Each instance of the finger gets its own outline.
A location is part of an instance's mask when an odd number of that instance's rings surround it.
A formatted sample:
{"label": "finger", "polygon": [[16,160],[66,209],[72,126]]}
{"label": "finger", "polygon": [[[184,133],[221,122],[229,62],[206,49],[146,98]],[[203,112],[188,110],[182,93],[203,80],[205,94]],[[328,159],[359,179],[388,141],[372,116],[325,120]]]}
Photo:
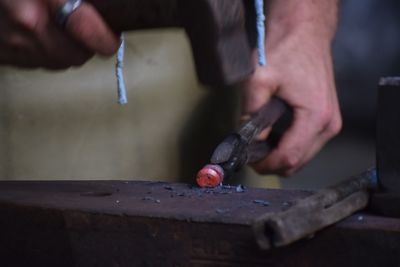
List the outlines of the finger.
{"label": "finger", "polygon": [[37,58],[35,57],[35,53],[29,52],[25,49],[20,49],[15,47],[11,47],[7,45],[1,44],[0,45],[0,50],[2,51],[0,54],[0,64],[18,66],[24,68],[31,68],[40,67],[40,63],[39,65]]}
{"label": "finger", "polygon": [[[318,137],[319,142],[314,142],[310,148],[306,152],[303,158],[299,164],[300,168],[312,159],[330,139],[337,135],[340,131],[342,127],[342,122],[340,108],[338,103],[338,99],[335,88],[334,83],[332,83],[329,91],[330,95],[332,111],[331,113],[327,113],[327,117],[332,118],[327,120],[328,121]],[[332,73],[327,73],[328,76],[331,76],[330,80],[334,82],[333,78]],[[292,172],[287,175],[291,175]]]}
{"label": "finger", "polygon": [[37,36],[45,55],[46,67],[55,69],[62,68],[67,68],[71,66],[80,66],[93,56],[93,54],[80,44],[67,35],[63,32],[53,23],[49,23],[44,31]]}
{"label": "finger", "polygon": [[250,120],[252,116],[249,114],[244,114],[240,116],[239,121],[242,126],[244,124]]}
{"label": "finger", "polygon": [[104,56],[111,56],[118,50],[119,44],[119,39],[111,30],[100,16],[93,6],[87,3],[82,3],[81,7],[71,14],[66,23],[66,31],[76,40],[85,46],[89,50]]}
{"label": "finger", "polygon": [[29,45],[31,42],[33,37],[29,33],[22,30],[14,24],[10,22],[7,20],[5,20],[0,17],[0,43],[4,45],[12,47],[15,46],[22,47],[20,46]]}
{"label": "finger", "polygon": [[[271,71],[265,71],[264,66],[258,66],[252,78],[247,82],[243,84],[242,109],[243,114],[240,119],[242,123],[251,119],[252,116],[258,112],[261,107],[268,103],[271,98],[276,92],[278,90],[277,81],[276,75]],[[262,130],[256,138],[255,141],[261,141],[266,140],[272,129],[273,128],[269,127]]]}
{"label": "finger", "polygon": [[91,55],[86,49],[58,28],[54,23],[52,18],[50,18],[49,9],[42,1],[30,0],[21,0],[9,7],[10,11],[8,19],[3,20],[0,27],[2,31],[1,36],[6,36],[7,41],[3,42],[8,48],[10,52],[6,60],[7,55],[3,56],[3,61],[7,61],[8,63],[24,67],[44,67],[54,69],[60,69],[83,64]]}
{"label": "finger", "polygon": [[325,129],[320,135],[320,142],[315,142],[312,147],[308,150],[300,164],[302,166],[304,165],[312,159],[321,149],[330,139],[337,135],[340,131],[342,126],[342,122],[340,113],[338,105],[332,119],[328,125]]}
{"label": "finger", "polygon": [[270,100],[277,90],[277,86],[276,79],[273,74],[267,71],[261,71],[262,67],[258,67],[254,75],[250,80],[243,84],[242,95],[242,115],[250,115],[255,113],[266,103]]}
{"label": "finger", "polygon": [[294,110],[294,119],[290,128],[286,131],[276,149],[272,151],[270,155],[259,163],[254,164],[254,168],[261,173],[275,173],[287,176],[299,169],[311,156],[315,154],[318,149],[323,146],[327,140],[327,136],[323,134],[325,127],[318,119],[317,116],[313,116],[309,111],[300,110]]}
{"label": "finger", "polygon": [[264,129],[255,137],[254,141],[259,141],[257,142],[264,141],[268,138],[268,137],[272,130],[272,127],[268,127]]}
{"label": "finger", "polygon": [[[255,137],[254,141],[262,141],[266,140],[272,130],[272,127],[268,127],[264,129]],[[249,114],[245,114],[240,117],[240,125],[243,125],[251,119],[253,117]]]}
{"label": "finger", "polygon": [[0,19],[0,62],[4,64],[8,64],[17,65],[21,67],[38,67],[39,65],[38,60],[42,55],[39,50],[39,45],[36,41],[33,35],[28,31],[13,23],[8,20]]}

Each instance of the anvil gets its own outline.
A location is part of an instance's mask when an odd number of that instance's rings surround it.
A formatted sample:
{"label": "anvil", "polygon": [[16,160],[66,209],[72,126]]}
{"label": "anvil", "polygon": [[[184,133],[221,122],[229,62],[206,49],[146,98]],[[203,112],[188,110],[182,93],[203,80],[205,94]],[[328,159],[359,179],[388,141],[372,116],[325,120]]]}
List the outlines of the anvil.
{"label": "anvil", "polygon": [[[351,216],[317,234],[288,246],[267,251],[260,250],[256,241],[261,237],[253,233],[254,224],[266,216],[285,213],[298,208],[300,203],[313,199],[315,205],[323,204],[325,212],[336,205],[335,198],[342,200],[337,207],[347,209],[353,201],[359,208],[367,204],[368,195],[365,190],[375,175],[374,171],[367,172],[336,187],[344,190],[332,190],[324,194],[307,191],[255,189],[232,186],[226,186],[213,189],[201,189],[188,185],[153,182],[103,181],[0,182],[0,257],[2,266],[85,266],[250,266],[380,266],[400,266],[400,218],[391,218],[398,213],[398,203],[392,201],[391,206],[375,200],[396,201],[396,197],[384,198],[385,193],[396,196],[396,188],[389,185],[385,177],[381,177],[377,193],[371,193],[370,209]],[[380,91],[390,90],[393,94],[398,94],[398,79],[386,79],[381,84]],[[378,162],[378,171],[385,167],[381,158]],[[396,106],[383,105],[392,111]],[[396,95],[387,94],[392,102]],[[303,213],[298,216],[306,217],[311,214]],[[379,101],[385,101],[385,97],[380,96]],[[349,182],[356,182],[349,188]],[[267,230],[266,237],[271,237]],[[383,126],[378,122],[378,128]],[[397,127],[388,127],[392,130]]]}

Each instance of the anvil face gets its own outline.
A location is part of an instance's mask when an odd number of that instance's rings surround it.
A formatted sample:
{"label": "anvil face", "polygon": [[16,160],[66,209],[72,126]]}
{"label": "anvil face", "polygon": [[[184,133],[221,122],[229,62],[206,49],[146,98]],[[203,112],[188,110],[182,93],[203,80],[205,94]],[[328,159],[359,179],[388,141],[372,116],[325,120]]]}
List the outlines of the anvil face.
{"label": "anvil face", "polygon": [[363,214],[357,214],[309,239],[297,243],[291,246],[266,252],[258,249],[251,225],[254,219],[263,214],[281,211],[290,207],[296,200],[309,196],[312,192],[302,191],[255,189],[232,186],[213,189],[200,189],[189,185],[147,182],[100,181],[96,182],[0,182],[0,257],[2,266],[82,266],[86,267],[99,266],[300,266],[399,266],[400,220]]}

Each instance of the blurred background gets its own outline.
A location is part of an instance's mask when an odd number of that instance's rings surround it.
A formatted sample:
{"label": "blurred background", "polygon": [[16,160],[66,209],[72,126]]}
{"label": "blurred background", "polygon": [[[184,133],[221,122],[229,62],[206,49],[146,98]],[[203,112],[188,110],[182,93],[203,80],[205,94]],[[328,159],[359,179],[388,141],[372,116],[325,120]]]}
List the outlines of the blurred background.
{"label": "blurred background", "polygon": [[[127,35],[125,70],[129,104],[125,106],[117,105],[116,84],[114,73],[115,59],[95,58],[81,68],[60,72],[51,72],[39,70],[30,71],[0,66],[0,180],[104,179],[155,180],[193,182],[195,173],[207,160],[216,144],[235,127],[238,110],[238,97],[234,89],[208,89],[198,84],[192,60],[189,42],[181,29],[132,32]],[[296,188],[319,188],[358,173],[375,164],[374,132],[377,86],[380,76],[400,75],[400,36],[398,32],[400,25],[400,3],[395,0],[343,0],[338,31],[334,46],[334,57],[338,92],[344,120],[344,128],[341,134],[327,145],[317,157],[304,169],[289,179],[281,179],[271,176],[259,176],[247,167],[238,177],[237,182],[250,186]]]}
{"label": "blurred background", "polygon": [[395,0],[380,1],[376,0],[366,0],[362,1],[350,0],[342,0],[339,25],[333,48],[336,82],[344,123],[342,133],[327,145],[323,151],[306,167],[292,179],[283,179],[281,184],[285,187],[317,188],[358,173],[370,167],[375,165],[375,125],[377,94],[377,85],[381,76],[400,76],[400,36],[398,30],[400,26],[400,2]]}

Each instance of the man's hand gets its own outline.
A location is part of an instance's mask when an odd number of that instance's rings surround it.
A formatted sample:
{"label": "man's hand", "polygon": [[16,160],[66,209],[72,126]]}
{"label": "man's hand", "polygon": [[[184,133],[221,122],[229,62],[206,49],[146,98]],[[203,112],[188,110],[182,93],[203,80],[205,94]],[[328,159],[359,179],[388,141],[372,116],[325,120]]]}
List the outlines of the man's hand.
{"label": "man's hand", "polygon": [[65,0],[0,0],[0,64],[6,64],[23,67],[43,67],[53,69],[60,69],[83,64],[96,53],[102,55],[107,56],[111,55],[118,49],[119,41],[117,37],[108,27],[93,7],[87,3],[83,3],[76,11],[72,13],[63,29],[55,23],[55,19],[58,9],[64,4]]}
{"label": "man's hand", "polygon": [[[243,113],[248,114],[254,113],[274,95],[285,101],[293,110],[293,123],[282,138],[276,149],[267,158],[253,165],[257,172],[264,173],[275,173],[286,176],[290,175],[297,171],[315,155],[327,141],[339,132],[341,128],[341,119],[334,81],[331,54],[331,42],[335,30],[337,6],[337,0],[314,1],[310,0],[289,0],[285,1],[277,0],[272,0],[269,8],[266,45],[267,61],[268,67],[257,67],[254,75],[244,86]],[[260,139],[266,139],[264,134]]]}

